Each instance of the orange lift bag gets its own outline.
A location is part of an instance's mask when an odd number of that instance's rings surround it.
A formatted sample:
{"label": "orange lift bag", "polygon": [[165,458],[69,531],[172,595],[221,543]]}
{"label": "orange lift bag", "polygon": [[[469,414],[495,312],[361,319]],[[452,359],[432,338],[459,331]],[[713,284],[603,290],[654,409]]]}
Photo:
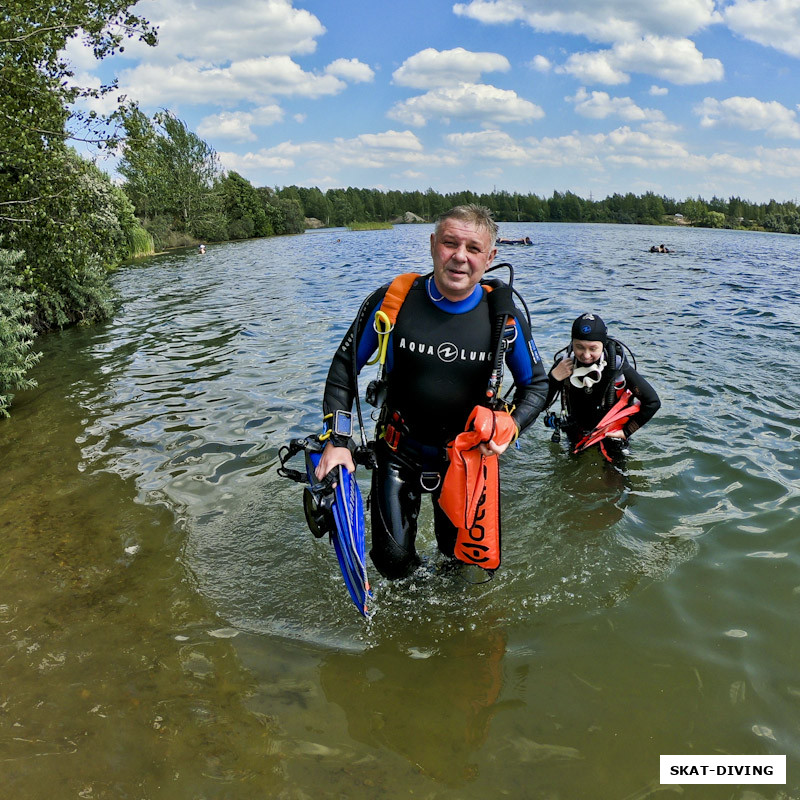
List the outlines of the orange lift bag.
{"label": "orange lift bag", "polygon": [[487,570],[496,570],[500,564],[500,513],[499,460],[496,455],[484,456],[478,446],[493,440],[498,445],[509,444],[516,438],[517,428],[509,413],[477,405],[468,419],[466,429],[448,445],[449,466],[446,472],[439,503],[451,521],[458,529],[455,547],[455,556],[464,563],[477,565]]}

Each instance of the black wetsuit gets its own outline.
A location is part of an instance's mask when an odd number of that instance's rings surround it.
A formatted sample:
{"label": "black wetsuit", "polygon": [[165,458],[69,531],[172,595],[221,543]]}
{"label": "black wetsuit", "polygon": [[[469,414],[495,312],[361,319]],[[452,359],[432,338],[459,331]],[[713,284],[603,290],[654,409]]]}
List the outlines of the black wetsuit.
{"label": "black wetsuit", "polygon": [[[372,532],[371,558],[382,575],[392,578],[408,575],[420,562],[414,545],[422,492],[433,493],[435,530],[440,551],[452,556],[457,532],[437,503],[446,465],[445,445],[463,431],[472,408],[484,402],[493,364],[492,321],[485,291],[479,286],[468,299],[455,304],[439,296],[429,275],[416,280],[404,300],[391,335],[387,355],[387,395],[382,417],[402,433],[395,451],[381,438],[376,445],[377,468],[373,471],[371,512]],[[388,287],[384,286],[369,297],[336,353],[330,366],[323,404],[324,414],[350,409],[354,399],[354,377],[378,346],[373,326],[374,317]],[[516,382],[512,416],[521,433],[544,408],[547,391],[547,377],[526,322],[515,317],[516,334],[506,353],[506,363]]]}
{"label": "black wetsuit", "polygon": [[552,368],[549,374],[548,406],[552,403],[558,393],[563,391],[563,402],[567,420],[560,425],[572,443],[576,442],[596,427],[602,418],[617,401],[615,384],[624,378],[624,384],[641,403],[640,410],[627,421],[621,430],[627,438],[651,419],[660,408],[661,402],[655,390],[634,368],[627,359],[621,346],[610,340],[605,349],[606,365],[600,380],[588,389],[574,386],[568,379],[559,383],[552,375]]}

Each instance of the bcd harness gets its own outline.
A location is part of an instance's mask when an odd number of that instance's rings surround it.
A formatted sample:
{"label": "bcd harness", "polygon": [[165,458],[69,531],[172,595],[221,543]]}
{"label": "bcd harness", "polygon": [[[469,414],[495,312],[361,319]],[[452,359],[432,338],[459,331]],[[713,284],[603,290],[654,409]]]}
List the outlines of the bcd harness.
{"label": "bcd harness", "polygon": [[[390,284],[374,316],[374,328],[378,337],[378,345],[375,357],[367,362],[368,366],[379,362],[378,377],[367,386],[366,399],[371,405],[384,408],[379,424],[380,434],[391,448],[396,451],[402,434],[402,421],[399,414],[384,407],[386,395],[386,361],[389,339],[403,304],[413,284],[423,276],[417,273],[405,273],[395,278]],[[505,354],[517,335],[514,316],[518,313],[513,301],[513,287],[491,279],[480,284],[487,296],[490,315],[493,321],[491,350],[493,354],[492,369],[485,393],[487,406],[495,410],[506,409],[506,405],[500,396],[503,379]],[[510,264],[501,263],[491,269],[506,267],[511,268]]]}
{"label": "bcd harness", "polygon": [[[500,566],[500,515],[498,458],[494,455],[486,456],[479,451],[480,445],[493,441],[504,446],[515,439],[518,431],[501,396],[505,355],[517,334],[512,285],[493,281],[480,283],[487,297],[492,325],[492,368],[485,393],[486,403],[475,407],[467,422],[466,430],[446,446],[449,463],[443,483],[440,472],[424,471],[419,475],[423,491],[434,492],[442,485],[439,503],[457,529],[454,554],[460,560],[492,572]],[[374,328],[378,336],[377,355],[368,364],[380,363],[378,377],[369,384],[366,394],[369,403],[382,407],[378,432],[391,450],[397,451],[403,439],[411,446],[404,423],[399,413],[386,407],[386,360],[389,338],[410,288],[422,277],[415,272],[398,276],[392,281],[374,317]]]}

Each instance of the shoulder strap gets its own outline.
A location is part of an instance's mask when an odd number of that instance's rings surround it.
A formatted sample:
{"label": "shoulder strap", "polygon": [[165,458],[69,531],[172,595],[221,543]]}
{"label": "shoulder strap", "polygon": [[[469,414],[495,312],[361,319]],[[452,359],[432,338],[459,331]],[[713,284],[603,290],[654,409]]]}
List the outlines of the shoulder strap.
{"label": "shoulder strap", "polygon": [[393,279],[388,288],[380,305],[375,313],[375,330],[378,336],[378,348],[376,356],[371,360],[365,362],[369,365],[380,362],[382,375],[385,365],[389,336],[393,329],[400,310],[414,282],[421,276],[417,273],[404,273]]}
{"label": "shoulder strap", "polygon": [[417,273],[406,273],[400,275],[393,279],[387,291],[381,304],[380,309],[387,317],[392,326],[395,324],[400,309],[412,285],[421,276]]}
{"label": "shoulder strap", "polygon": [[492,325],[491,351],[493,355],[492,370],[486,392],[486,397],[490,407],[497,409],[503,405],[500,396],[503,379],[503,367],[505,354],[516,333],[515,324],[516,309],[513,302],[513,296],[511,287],[499,281],[490,280],[481,284],[486,293]]}

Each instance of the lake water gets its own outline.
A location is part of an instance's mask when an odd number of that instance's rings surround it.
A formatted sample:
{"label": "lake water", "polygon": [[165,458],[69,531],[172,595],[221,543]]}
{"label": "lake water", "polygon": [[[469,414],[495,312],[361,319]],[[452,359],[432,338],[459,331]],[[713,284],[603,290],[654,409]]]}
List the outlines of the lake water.
{"label": "lake water", "polygon": [[[318,431],[321,394],[330,357],[364,296],[399,272],[429,270],[428,225],[360,233],[337,230],[217,246],[147,259],[115,274],[121,307],[109,325],[71,330],[42,340],[37,389],[18,395],[11,420],[0,421],[0,667],[0,789],[6,798],[282,798],[537,798],[783,800],[800,797],[800,437],[797,344],[800,339],[797,237],[676,228],[502,224],[503,235],[531,235],[536,246],[501,249],[531,310],[535,340],[547,363],[566,342],[573,317],[594,310],[636,354],[640,370],[658,390],[664,407],[636,437],[624,471],[609,468],[595,452],[571,459],[538,420],[503,460],[504,564],[488,584],[438,571],[430,512],[423,514],[418,543],[428,565],[406,581],[389,584],[372,571],[374,615],[365,623],[348,600],[330,545],[309,535],[300,506],[301,487],[276,476],[277,450],[292,437]],[[659,754],[787,755],[787,785],[659,786]],[[673,254],[646,252],[663,241]]]}

